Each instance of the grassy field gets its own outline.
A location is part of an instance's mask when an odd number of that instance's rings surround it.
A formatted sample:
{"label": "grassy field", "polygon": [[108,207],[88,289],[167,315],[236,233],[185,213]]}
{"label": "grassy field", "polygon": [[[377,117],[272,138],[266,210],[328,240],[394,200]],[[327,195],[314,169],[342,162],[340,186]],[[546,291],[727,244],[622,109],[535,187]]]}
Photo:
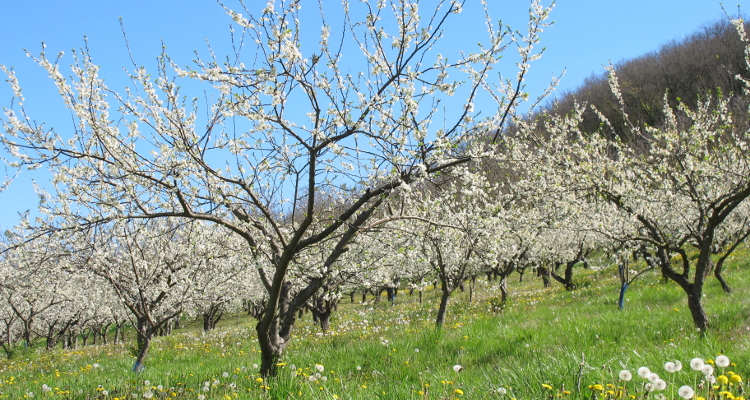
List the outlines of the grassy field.
{"label": "grassy field", "polygon": [[[427,292],[423,304],[402,290],[394,307],[384,301],[379,304],[351,304],[345,298],[332,320],[332,331],[323,336],[307,315],[301,321],[276,379],[262,380],[258,375],[259,351],[254,336],[254,320],[238,314],[224,321],[216,330],[203,335],[198,323],[156,340],[146,364],[148,369],[138,375],[129,372],[133,361],[127,345],[99,345],[64,351],[29,351],[11,360],[0,360],[0,398],[123,399],[417,399],[548,399],[680,398],[677,390],[685,384],[694,388],[696,397],[730,399],[743,397],[743,379],[750,371],[750,297],[750,274],[745,262],[731,264],[725,274],[735,291],[726,296],[712,278],[706,288],[705,304],[713,325],[708,335],[702,338],[692,326],[685,296],[675,284],[663,284],[656,273],[647,274],[630,286],[624,311],[617,308],[618,284],[613,269],[577,270],[580,289],[569,293],[557,285],[544,289],[538,279],[528,275],[522,284],[513,276],[510,305],[501,313],[492,312],[500,291],[483,280],[477,284],[478,298],[470,304],[466,294],[456,293],[450,302],[447,324],[441,332],[433,329],[437,303],[435,292]],[[717,383],[703,382],[704,375],[689,368],[691,359],[698,357],[711,364],[718,354],[726,354],[733,364],[716,370]],[[638,368],[646,366],[668,384],[666,389],[649,391],[648,380],[638,376]],[[665,362],[681,361],[683,370],[673,373],[665,371]],[[623,368],[633,375],[631,382],[618,379]],[[735,258],[747,260],[746,249]]]}

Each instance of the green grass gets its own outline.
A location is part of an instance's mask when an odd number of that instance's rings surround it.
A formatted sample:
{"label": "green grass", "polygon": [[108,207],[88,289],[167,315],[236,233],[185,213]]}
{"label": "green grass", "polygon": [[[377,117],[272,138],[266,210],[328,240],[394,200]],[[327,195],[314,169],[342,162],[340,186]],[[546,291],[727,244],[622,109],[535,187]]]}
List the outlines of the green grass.
{"label": "green grass", "polygon": [[[434,321],[438,300],[434,291],[426,293],[423,305],[405,292],[398,293],[397,304],[350,304],[346,297],[332,319],[332,332],[323,336],[307,314],[296,328],[293,341],[283,360],[278,377],[264,381],[258,377],[259,350],[254,337],[254,320],[236,314],[207,335],[202,334],[197,323],[155,341],[144,372],[137,375],[129,372],[133,360],[126,345],[97,345],[69,351],[30,351],[11,360],[0,360],[0,398],[19,399],[34,391],[34,398],[105,399],[142,398],[150,392],[154,399],[236,399],[262,398],[283,399],[544,399],[563,398],[578,399],[613,398],[606,395],[607,383],[614,393],[623,391],[641,398],[645,380],[635,375],[638,367],[647,366],[671,384],[667,391],[650,393],[676,399],[676,388],[685,384],[696,385],[699,374],[689,369],[689,360],[697,356],[708,360],[723,352],[736,364],[730,369],[743,377],[750,373],[750,299],[745,295],[750,287],[750,275],[745,264],[733,263],[724,274],[736,291],[726,296],[713,278],[707,283],[705,303],[713,327],[704,339],[693,327],[683,292],[674,284],[662,284],[657,273],[649,273],[629,287],[625,310],[617,310],[619,287],[613,269],[575,271],[582,288],[568,293],[558,285],[543,289],[541,281],[527,274],[523,283],[512,277],[510,305],[500,315],[491,311],[500,291],[482,280],[477,286],[478,299],[469,305],[466,294],[457,293],[452,297],[444,330],[435,332]],[[665,361],[681,360],[684,370],[672,375],[663,370]],[[616,378],[622,368],[633,372],[633,381],[624,384]],[[318,379],[311,381],[317,363],[325,368]],[[740,386],[724,387],[739,395]],[[453,365],[462,365],[462,372],[454,372]],[[52,389],[48,393],[41,390],[44,383]],[[746,259],[746,249],[738,259]]]}

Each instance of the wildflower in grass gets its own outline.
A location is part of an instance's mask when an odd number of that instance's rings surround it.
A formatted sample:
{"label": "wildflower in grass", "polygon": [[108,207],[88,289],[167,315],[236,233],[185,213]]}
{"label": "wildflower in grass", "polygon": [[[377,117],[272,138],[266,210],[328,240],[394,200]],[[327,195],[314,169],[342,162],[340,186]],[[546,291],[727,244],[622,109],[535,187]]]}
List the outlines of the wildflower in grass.
{"label": "wildflower in grass", "polygon": [[701,372],[705,375],[712,375],[714,370],[714,369],[711,365],[705,364],[701,370]]}
{"label": "wildflower in grass", "polygon": [[632,378],[632,374],[630,371],[626,370],[621,370],[618,375],[620,380],[625,381],[630,381]]}
{"label": "wildflower in grass", "polygon": [[542,387],[545,389],[549,390],[553,390],[553,387],[551,385],[544,383],[546,384],[542,384]]}
{"label": "wildflower in grass", "polygon": [[728,357],[724,355],[720,355],[716,357],[715,361],[715,365],[722,368],[727,367],[730,365],[730,361]]}
{"label": "wildflower in grass", "polygon": [[151,382],[149,380],[145,380],[144,382],[144,386],[151,386]]}
{"label": "wildflower in grass", "polygon": [[649,382],[653,383],[661,378],[655,373],[650,373],[648,377]]}
{"label": "wildflower in grass", "polygon": [[229,377],[229,373],[228,372],[224,372],[223,374],[222,372],[222,377],[227,378]]}
{"label": "wildflower in grass", "polygon": [[356,369],[359,371],[362,369],[361,366],[357,366]]}
{"label": "wildflower in grass", "polygon": [[316,370],[320,372],[323,372],[324,370],[324,366],[320,364],[316,364],[315,367]]}
{"label": "wildflower in grass", "polygon": [[147,391],[143,393],[143,397],[149,399],[153,397],[153,393],[149,390],[150,391]]}
{"label": "wildflower in grass", "polygon": [[108,394],[109,394],[107,390],[102,390],[102,392],[101,392],[103,396],[108,396]]}
{"label": "wildflower in grass", "polygon": [[501,395],[503,395],[507,394],[507,390],[505,388],[501,387],[500,387],[497,389],[497,393]]}
{"label": "wildflower in grass", "polygon": [[729,381],[729,379],[728,377],[724,375],[721,375],[716,378],[718,383],[722,385],[726,385]]}
{"label": "wildflower in grass", "polygon": [[589,389],[593,390],[594,391],[603,391],[604,389],[604,387],[600,384],[595,384],[593,385],[589,385]]}
{"label": "wildflower in grass", "polygon": [[730,378],[730,379],[733,383],[737,384],[742,382],[741,376],[738,374],[732,374]]}
{"label": "wildflower in grass", "polygon": [[462,395],[465,393],[460,389],[455,389],[455,393],[458,395]]}
{"label": "wildflower in grass", "polygon": [[418,348],[415,348],[414,350],[417,354],[420,350]]}
{"label": "wildflower in grass", "polygon": [[453,369],[455,372],[459,372],[463,370],[463,367],[460,365],[455,365],[454,364]]}
{"label": "wildflower in grass", "polygon": [[44,393],[48,393],[51,389],[47,384],[43,384],[42,386],[42,390]]}
{"label": "wildflower in grass", "polygon": [[314,375],[309,375],[311,376],[307,379],[311,382],[315,382],[317,381],[317,377]]}
{"label": "wildflower in grass", "polygon": [[675,372],[678,372],[682,370],[682,363],[678,360],[677,360],[674,362],[675,366]]}
{"label": "wildflower in grass", "polygon": [[668,362],[664,364],[664,369],[668,372],[672,373],[676,372],[676,366],[674,362]]}
{"label": "wildflower in grass", "polygon": [[690,362],[691,369],[695,370],[696,371],[701,371],[705,364],[703,360],[704,359],[699,358],[695,357],[697,358],[693,358]]}
{"label": "wildflower in grass", "polygon": [[200,400],[205,400],[205,396],[201,394],[202,395],[198,395],[197,399]]}
{"label": "wildflower in grass", "polygon": [[203,386],[202,391],[204,392],[208,392],[210,390],[209,386]]}
{"label": "wildflower in grass", "polygon": [[[678,390],[678,395],[683,398],[686,399],[690,399],[695,395],[694,391],[692,387],[687,385],[683,385],[685,386],[681,386]],[[691,368],[693,364],[693,361],[691,361]],[[700,360],[702,364],[702,362],[704,361]]]}
{"label": "wildflower in grass", "polygon": [[651,372],[649,368],[644,366],[642,367],[640,367],[637,371],[638,375],[643,378],[647,378],[650,376]]}
{"label": "wildflower in grass", "polygon": [[644,385],[644,387],[647,391],[651,392],[655,390],[655,385],[653,383],[649,382]]}
{"label": "wildflower in grass", "polygon": [[667,386],[667,382],[661,379],[658,379],[653,382],[655,390],[665,390]]}

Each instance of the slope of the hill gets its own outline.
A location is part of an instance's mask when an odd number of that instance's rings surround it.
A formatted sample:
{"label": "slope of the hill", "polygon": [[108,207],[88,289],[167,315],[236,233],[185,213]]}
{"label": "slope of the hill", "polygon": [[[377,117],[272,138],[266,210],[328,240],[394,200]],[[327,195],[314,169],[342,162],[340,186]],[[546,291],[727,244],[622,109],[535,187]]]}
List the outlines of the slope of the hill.
{"label": "slope of the hill", "polygon": [[[422,304],[402,290],[394,305],[349,303],[346,299],[334,315],[331,332],[325,335],[305,316],[281,365],[279,377],[265,380],[258,376],[259,350],[254,337],[254,320],[239,314],[208,334],[202,334],[197,323],[156,341],[146,370],[138,375],[129,372],[133,359],[125,345],[99,345],[70,350],[28,352],[12,360],[0,360],[0,398],[123,399],[140,398],[177,399],[230,399],[263,398],[286,399],[526,399],[557,398],[583,399],[600,398],[678,398],[678,388],[687,384],[703,398],[724,391],[740,399],[743,388],[739,382],[750,372],[750,299],[743,295],[750,289],[746,249],[736,255],[726,274],[736,293],[726,296],[714,279],[708,286],[705,303],[714,325],[704,339],[693,329],[682,292],[673,284],[663,284],[656,273],[644,275],[628,291],[625,310],[617,309],[618,282],[612,266],[578,271],[579,291],[567,292],[556,286],[544,288],[539,280],[526,275],[524,282],[511,283],[511,303],[500,314],[494,310],[500,292],[488,282],[478,282],[477,300],[469,304],[467,294],[458,294],[451,304],[445,329],[436,332],[433,326],[437,303],[434,291],[428,291]],[[713,367],[718,384],[698,386],[706,376],[689,368],[691,359],[713,360],[719,354],[726,354],[734,364],[726,368]],[[654,384],[636,373],[644,365],[660,376],[668,388],[649,392]],[[664,370],[665,362],[682,361],[682,371],[671,373]],[[630,382],[619,378],[621,369],[634,375]]]}

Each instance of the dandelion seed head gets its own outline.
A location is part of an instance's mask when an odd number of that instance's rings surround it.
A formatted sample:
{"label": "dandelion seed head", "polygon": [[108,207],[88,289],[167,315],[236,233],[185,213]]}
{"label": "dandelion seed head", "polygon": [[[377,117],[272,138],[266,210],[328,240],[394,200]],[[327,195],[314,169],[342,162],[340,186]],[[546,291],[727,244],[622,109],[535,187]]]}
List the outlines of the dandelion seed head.
{"label": "dandelion seed head", "polygon": [[[678,395],[683,398],[686,399],[690,399],[694,396],[694,392],[693,388],[687,385],[683,385],[685,386],[681,386],[678,390]],[[692,360],[691,362],[691,368],[692,366]]]}
{"label": "dandelion seed head", "polygon": [[664,369],[668,372],[672,373],[676,372],[676,367],[675,363],[671,362],[668,362],[664,364]]}
{"label": "dandelion seed head", "polygon": [[724,355],[720,355],[716,357],[715,361],[715,365],[722,368],[727,367],[730,365],[730,361],[728,357]]}

